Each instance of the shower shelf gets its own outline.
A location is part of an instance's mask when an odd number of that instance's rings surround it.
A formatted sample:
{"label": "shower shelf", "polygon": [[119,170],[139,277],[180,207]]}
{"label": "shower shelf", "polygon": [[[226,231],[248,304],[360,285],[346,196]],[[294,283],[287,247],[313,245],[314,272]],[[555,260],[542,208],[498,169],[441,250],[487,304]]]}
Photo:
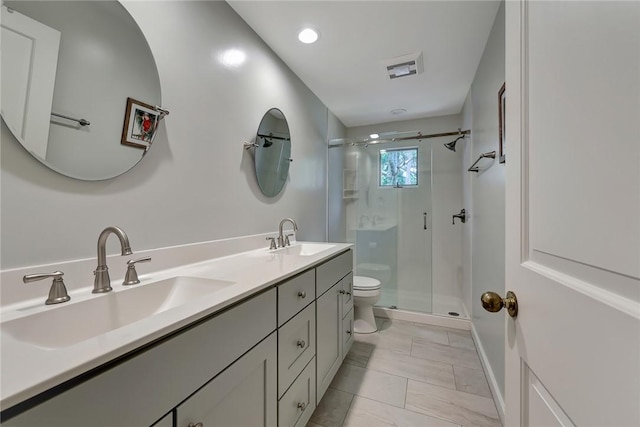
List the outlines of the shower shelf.
{"label": "shower shelf", "polygon": [[357,170],[353,169],[343,169],[343,199],[358,199]]}
{"label": "shower shelf", "polygon": [[468,170],[470,172],[474,172],[478,173],[480,171],[479,166],[476,166],[480,160],[484,158],[488,158],[495,159],[496,153],[495,151],[490,151],[492,152],[487,152],[480,155],[478,158],[471,166]]}

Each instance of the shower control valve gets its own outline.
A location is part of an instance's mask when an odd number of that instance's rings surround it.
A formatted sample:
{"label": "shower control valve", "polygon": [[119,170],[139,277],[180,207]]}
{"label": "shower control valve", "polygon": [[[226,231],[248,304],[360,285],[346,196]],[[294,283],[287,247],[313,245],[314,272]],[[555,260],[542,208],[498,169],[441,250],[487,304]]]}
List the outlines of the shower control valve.
{"label": "shower control valve", "polygon": [[465,223],[466,221],[466,213],[465,209],[462,209],[459,214],[456,214],[452,215],[452,224],[455,225],[455,220],[456,218],[460,219],[462,223]]}

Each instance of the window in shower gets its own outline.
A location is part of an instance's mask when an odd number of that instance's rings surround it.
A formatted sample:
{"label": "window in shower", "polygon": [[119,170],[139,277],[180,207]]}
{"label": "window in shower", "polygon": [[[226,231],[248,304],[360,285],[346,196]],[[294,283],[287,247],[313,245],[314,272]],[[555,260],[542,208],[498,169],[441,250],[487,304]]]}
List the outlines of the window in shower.
{"label": "window in shower", "polygon": [[410,147],[412,148],[390,149],[381,149],[379,152],[379,183],[380,187],[406,187],[418,185],[418,147]]}

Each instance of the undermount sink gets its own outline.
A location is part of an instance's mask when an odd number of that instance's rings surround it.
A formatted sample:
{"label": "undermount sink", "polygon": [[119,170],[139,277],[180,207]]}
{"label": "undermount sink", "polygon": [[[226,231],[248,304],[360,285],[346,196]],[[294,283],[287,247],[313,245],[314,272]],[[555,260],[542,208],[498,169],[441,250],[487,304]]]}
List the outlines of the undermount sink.
{"label": "undermount sink", "polygon": [[332,248],[336,246],[335,244],[321,243],[295,243],[290,246],[282,249],[282,252],[290,255],[307,256],[311,256],[321,252]]}
{"label": "undermount sink", "polygon": [[46,348],[64,348],[125,326],[148,317],[171,309],[233,285],[233,282],[185,276],[175,277],[121,291],[102,294],[90,299],[57,307],[41,312],[2,323],[2,333],[6,333],[18,340]]}

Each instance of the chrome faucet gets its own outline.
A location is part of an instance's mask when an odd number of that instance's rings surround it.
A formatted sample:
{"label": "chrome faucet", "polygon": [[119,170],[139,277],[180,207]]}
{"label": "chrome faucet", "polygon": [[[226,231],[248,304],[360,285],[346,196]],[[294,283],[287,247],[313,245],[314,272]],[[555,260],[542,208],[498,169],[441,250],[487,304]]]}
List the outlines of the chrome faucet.
{"label": "chrome faucet", "polygon": [[293,230],[297,233],[298,229],[296,222],[293,219],[289,218],[285,218],[280,222],[279,227],[278,243],[278,247],[284,247],[288,245],[289,245],[289,235],[286,236],[286,239],[283,233],[283,227],[285,222],[291,222],[293,226]]}
{"label": "chrome faucet", "polygon": [[97,257],[98,265],[94,273],[95,277],[93,293],[103,293],[111,291],[110,280],[106,258],[106,243],[108,236],[112,233],[116,235],[119,238],[121,246],[121,255],[131,255],[132,253],[127,235],[123,230],[115,226],[111,226],[104,229],[100,234],[97,245]]}

